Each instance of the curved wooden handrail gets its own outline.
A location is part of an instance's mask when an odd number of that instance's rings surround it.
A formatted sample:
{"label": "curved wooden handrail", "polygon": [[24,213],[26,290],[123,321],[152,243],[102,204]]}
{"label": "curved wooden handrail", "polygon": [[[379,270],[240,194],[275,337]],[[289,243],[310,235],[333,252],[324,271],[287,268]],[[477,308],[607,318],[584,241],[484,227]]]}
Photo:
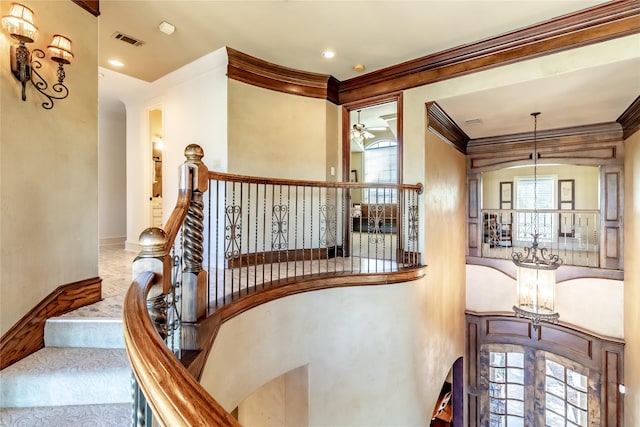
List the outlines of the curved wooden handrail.
{"label": "curved wooden handrail", "polygon": [[232,174],[209,171],[209,179],[214,180],[243,183],[291,186],[298,186],[324,188],[373,189],[378,188],[383,189],[414,190],[421,194],[423,190],[423,186],[421,183],[415,184],[376,183],[331,182],[307,180],[300,180],[277,178],[269,178]]}
{"label": "curved wooden handrail", "polygon": [[132,368],[157,420],[164,426],[241,426],[238,422],[220,406],[194,378],[168,348],[157,332],[149,316],[146,305],[147,294],[158,278],[155,273],[141,273],[134,281],[125,296],[123,311],[124,336],[128,355]]}
{"label": "curved wooden handrail", "polygon": [[203,350],[187,369],[170,351],[157,332],[148,315],[146,304],[146,295],[159,278],[155,273],[142,273],[134,281],[126,294],[123,310],[125,344],[132,368],[145,395],[158,421],[167,426],[240,426],[236,419],[227,412],[197,381],[220,328],[228,320],[248,310],[277,299],[304,292],[342,287],[381,285],[406,282],[419,279],[425,275],[425,266],[387,273],[344,275],[339,276],[326,274],[304,279],[293,280],[289,282],[266,288],[258,292],[247,295],[221,307],[200,324],[201,343]]}

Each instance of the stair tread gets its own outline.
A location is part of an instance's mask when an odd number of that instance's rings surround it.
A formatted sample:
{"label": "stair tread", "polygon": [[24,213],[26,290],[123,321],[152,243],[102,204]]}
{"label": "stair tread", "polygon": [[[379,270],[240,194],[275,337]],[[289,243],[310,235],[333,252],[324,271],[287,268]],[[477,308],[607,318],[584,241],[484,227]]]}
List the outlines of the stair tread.
{"label": "stair tread", "polygon": [[45,325],[44,336],[46,346],[61,347],[115,348],[124,348],[124,338],[121,318],[106,318],[90,317],[78,318],[57,317],[48,319]]}
{"label": "stair tread", "polygon": [[125,403],[131,401],[130,390],[131,369],[124,349],[45,347],[22,360],[0,371],[0,407],[25,407],[109,403]]}
{"label": "stair tread", "polygon": [[119,403],[117,404],[75,405],[20,408],[0,408],[0,425],[10,427],[17,426],[67,427],[85,426],[116,427],[129,425],[131,417],[131,403]]}

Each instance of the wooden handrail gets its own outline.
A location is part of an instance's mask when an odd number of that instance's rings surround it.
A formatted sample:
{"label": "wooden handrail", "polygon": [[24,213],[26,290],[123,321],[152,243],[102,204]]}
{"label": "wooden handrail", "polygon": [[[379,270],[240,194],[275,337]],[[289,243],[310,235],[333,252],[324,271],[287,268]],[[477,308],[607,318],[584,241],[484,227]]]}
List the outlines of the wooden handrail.
{"label": "wooden handrail", "polygon": [[149,317],[146,306],[146,295],[160,277],[152,273],[143,273],[133,282],[126,295],[123,311],[125,343],[132,368],[155,416],[162,425],[170,426],[240,426],[236,419],[227,412],[197,381],[220,328],[225,322],[246,311],[271,301],[298,293],[340,287],[381,285],[406,282],[419,279],[425,275],[425,266],[382,274],[367,274],[340,276],[329,275],[297,280],[281,285],[267,288],[234,301],[220,308],[201,323],[200,341],[203,345],[202,351],[188,369],[176,358],[159,336]]}
{"label": "wooden handrail", "polygon": [[153,273],[146,272],[139,275],[134,281],[128,291],[124,301],[123,316],[124,334],[127,352],[132,368],[157,420],[164,426],[241,426],[238,422],[217,403],[213,398],[194,378],[168,348],[157,332],[149,316],[146,305],[146,295],[159,277]]}
{"label": "wooden handrail", "polygon": [[355,189],[372,188],[406,190],[414,190],[421,194],[423,190],[423,186],[421,183],[415,184],[376,183],[331,182],[307,180],[299,180],[275,178],[269,178],[223,173],[219,172],[209,171],[209,179],[213,180],[254,184],[258,184],[292,186],[298,186],[324,188],[342,188]]}

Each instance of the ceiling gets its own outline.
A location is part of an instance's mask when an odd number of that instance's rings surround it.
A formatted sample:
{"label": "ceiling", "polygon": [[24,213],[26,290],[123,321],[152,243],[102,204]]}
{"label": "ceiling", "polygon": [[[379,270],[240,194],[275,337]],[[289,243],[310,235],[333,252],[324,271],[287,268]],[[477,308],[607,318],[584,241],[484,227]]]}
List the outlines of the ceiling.
{"label": "ceiling", "polygon": [[[603,1],[449,0],[395,1],[333,1],[301,0],[277,1],[101,0],[99,23],[99,66],[137,79],[152,82],[202,56],[225,46],[285,67],[325,74],[344,80],[450,48],[507,32],[602,3]],[[531,80],[436,101],[471,139],[532,130],[530,112],[537,109],[550,119],[540,121],[540,129],[614,121],[640,94],[640,42],[633,58],[623,61],[612,61],[541,79]],[[119,92],[126,79],[101,79],[101,95]],[[117,31],[144,42],[141,46],[133,46],[112,37]],[[160,33],[158,26],[164,20],[177,27],[171,36]],[[336,52],[335,58],[325,59],[320,54],[328,48]],[[111,59],[119,59],[125,65],[118,68],[107,63]],[[365,64],[365,72],[353,71],[356,64]],[[466,124],[469,119],[480,119],[480,123]]]}

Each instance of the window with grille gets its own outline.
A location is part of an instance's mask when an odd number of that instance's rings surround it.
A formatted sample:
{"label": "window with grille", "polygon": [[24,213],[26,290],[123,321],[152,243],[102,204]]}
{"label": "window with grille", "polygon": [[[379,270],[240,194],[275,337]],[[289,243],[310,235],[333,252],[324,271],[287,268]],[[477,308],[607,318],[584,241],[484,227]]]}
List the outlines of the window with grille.
{"label": "window with grille", "polygon": [[[516,205],[516,209],[536,210],[555,209],[555,197],[556,179],[551,176],[538,176],[536,180],[534,177],[515,177]],[[516,230],[518,240],[523,241],[533,241],[532,235],[536,232],[539,234],[539,241],[544,242],[550,242],[554,236],[553,215],[549,213],[519,212],[517,215]]]}
{"label": "window with grille", "polygon": [[[397,163],[397,143],[393,140],[380,140],[369,144],[365,147],[364,158],[364,180],[368,183],[397,183],[398,174]],[[364,196],[366,203],[376,204],[393,203],[397,203],[397,195],[395,190],[379,189],[372,189],[367,191]]]}
{"label": "window with grille", "polygon": [[545,422],[548,427],[587,427],[587,377],[561,364],[547,359],[546,361],[545,390],[545,401],[546,405],[545,414]]}
{"label": "window with grille", "polygon": [[524,354],[515,352],[490,352],[489,404],[490,416],[490,427],[524,427]]}
{"label": "window with grille", "polygon": [[[493,344],[488,347],[483,359],[488,365],[485,369],[488,377],[485,383],[486,391],[484,398],[488,414],[483,415],[484,421],[480,424],[492,427],[527,427],[531,424],[548,427],[588,427],[588,370],[579,364],[551,353],[518,346]],[[542,411],[534,409],[542,406]]]}

